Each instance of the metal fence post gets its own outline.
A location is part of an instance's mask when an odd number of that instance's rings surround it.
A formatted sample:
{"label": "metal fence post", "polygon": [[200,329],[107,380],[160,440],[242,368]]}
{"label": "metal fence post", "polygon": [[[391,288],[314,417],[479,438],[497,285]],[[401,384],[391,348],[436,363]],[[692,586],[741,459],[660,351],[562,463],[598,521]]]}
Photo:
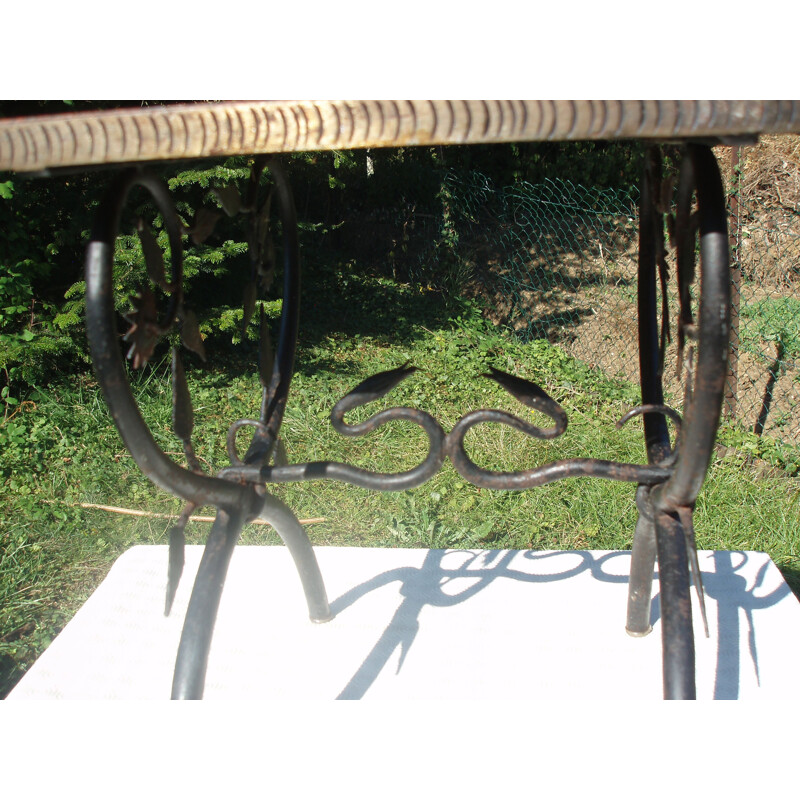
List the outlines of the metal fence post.
{"label": "metal fence post", "polygon": [[723,407],[725,415],[734,420],[737,414],[738,373],[741,267],[741,235],[739,215],[740,170],[739,166],[741,150],[737,145],[731,148],[731,185],[729,191],[729,248],[731,256],[731,317],[728,368],[728,375],[726,381],[726,393]]}

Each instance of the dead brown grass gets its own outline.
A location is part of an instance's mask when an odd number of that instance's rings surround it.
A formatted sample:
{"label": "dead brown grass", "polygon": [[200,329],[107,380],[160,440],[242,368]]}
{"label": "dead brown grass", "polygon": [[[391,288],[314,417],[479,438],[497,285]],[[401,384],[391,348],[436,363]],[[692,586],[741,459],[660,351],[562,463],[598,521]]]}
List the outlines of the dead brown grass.
{"label": "dead brown grass", "polygon": [[737,186],[733,173],[732,160],[733,148],[719,146],[715,150],[727,187],[738,188],[739,218],[740,262],[744,279],[779,291],[787,288],[794,289],[800,281],[800,135],[763,136],[757,145],[740,148],[740,178]]}
{"label": "dead brown grass", "polygon": [[[740,186],[740,199],[743,203],[756,204],[770,211],[779,207],[794,210],[800,205],[800,134],[784,135],[763,135],[757,145],[740,148],[741,181]],[[716,147],[715,151],[725,182],[730,185],[732,177],[731,155],[733,147]]]}

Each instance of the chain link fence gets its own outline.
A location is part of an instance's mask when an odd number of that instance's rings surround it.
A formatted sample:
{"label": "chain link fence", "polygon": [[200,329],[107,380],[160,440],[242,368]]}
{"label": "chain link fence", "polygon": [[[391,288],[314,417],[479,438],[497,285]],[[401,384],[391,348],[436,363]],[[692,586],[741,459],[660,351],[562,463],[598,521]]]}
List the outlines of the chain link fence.
{"label": "chain link fence", "polygon": [[[636,191],[599,190],[556,179],[499,187],[481,173],[451,173],[442,181],[442,218],[415,218],[410,209],[401,236],[412,282],[439,284],[444,290],[474,293],[484,299],[494,322],[508,327],[525,340],[544,337],[562,346],[568,353],[610,376],[639,384],[636,293],[638,228]],[[783,179],[776,183],[774,170],[749,178],[747,161],[730,164],[730,148],[721,148],[724,178],[730,188],[733,309],[731,368],[725,410],[727,418],[745,430],[777,439],[783,446],[800,447],[800,236],[800,159],[783,158]],[[680,410],[683,389],[675,371],[675,341],[665,355],[664,384],[666,401]]]}
{"label": "chain link fence", "polygon": [[734,152],[726,171],[731,193],[729,226],[731,236],[734,312],[731,359],[733,380],[729,388],[728,413],[757,434],[768,433],[787,443],[800,445],[800,291],[800,137],[766,137],[757,148]]}

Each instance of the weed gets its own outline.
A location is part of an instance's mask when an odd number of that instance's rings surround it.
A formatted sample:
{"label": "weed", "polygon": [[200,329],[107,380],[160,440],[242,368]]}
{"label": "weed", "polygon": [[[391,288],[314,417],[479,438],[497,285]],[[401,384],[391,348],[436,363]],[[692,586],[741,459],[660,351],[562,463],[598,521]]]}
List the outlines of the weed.
{"label": "weed", "polygon": [[743,326],[740,335],[740,347],[758,356],[763,353],[765,342],[773,342],[778,349],[781,359],[785,358],[792,361],[800,361],[800,301],[792,297],[778,296],[755,301],[741,308],[741,316],[751,321],[749,325]]}

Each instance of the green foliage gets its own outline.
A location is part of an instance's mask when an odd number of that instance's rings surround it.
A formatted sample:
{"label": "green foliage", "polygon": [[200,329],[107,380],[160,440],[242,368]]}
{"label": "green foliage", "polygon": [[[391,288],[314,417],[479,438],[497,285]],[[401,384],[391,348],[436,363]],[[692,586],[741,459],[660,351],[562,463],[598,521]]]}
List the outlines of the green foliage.
{"label": "green foliage", "polygon": [[[492,469],[524,469],[560,458],[595,456],[636,462],[645,459],[639,419],[617,432],[614,422],[639,399],[637,388],[589,367],[537,333],[525,341],[486,319],[481,304],[464,296],[473,271],[465,250],[473,233],[486,224],[485,210],[509,224],[491,186],[511,186],[516,210],[532,208],[531,187],[539,187],[537,202],[552,211],[554,191],[579,185],[626,190],[638,180],[639,150],[628,143],[542,144],[491,147],[405,148],[287,155],[297,210],[305,269],[298,361],[282,433],[292,462],[330,458],[388,471],[413,467],[426,453],[426,438],[414,425],[395,423],[359,440],[342,439],[327,422],[332,405],[366,376],[409,360],[420,369],[380,402],[425,408],[447,427],[470,409],[495,406],[526,417],[529,413],[483,374],[490,365],[535,381],[566,407],[570,420],[568,432],[554,443],[534,441],[500,425],[477,426],[466,443],[477,462]],[[0,397],[5,405],[0,435],[0,695],[37,656],[100,580],[112,561],[134,543],[163,543],[170,521],[131,520],[80,507],[80,503],[103,503],[177,514],[181,504],[149,484],[125,451],[85,362],[83,259],[92,213],[109,180],[102,174],[62,178],[0,180]],[[273,487],[302,516],[326,516],[326,522],[311,529],[314,543],[444,547],[629,548],[635,517],[631,486],[601,481],[568,481],[531,492],[481,492],[446,466],[431,482],[410,492],[382,495],[324,482]],[[257,417],[260,396],[254,362],[256,327],[236,351],[226,349],[241,338],[243,290],[251,275],[245,215],[228,216],[216,191],[235,184],[242,192],[250,175],[247,158],[163,170],[184,226],[191,226],[200,208],[222,213],[212,234],[201,245],[184,238],[186,303],[198,314],[202,334],[226,356],[201,367],[195,358],[186,364],[196,415],[195,449],[210,473],[226,465],[225,434],[232,419]],[[698,534],[704,547],[758,546],[783,565],[796,558],[797,489],[785,479],[756,483],[745,459],[762,458],[796,476],[800,471],[800,456],[768,439],[724,427],[720,438],[743,458],[715,462],[698,506]],[[164,223],[143,190],[132,193],[115,247],[115,303],[119,314],[129,311],[131,299],[149,279],[135,220],[146,219],[169,270],[170,256]],[[180,446],[172,433],[169,366],[159,350],[147,367],[130,376],[144,416],[162,448],[180,460]],[[759,333],[743,335],[744,347],[779,340],[788,356],[800,347],[800,303],[786,300],[746,308]],[[281,307],[278,274],[271,295],[262,290],[259,300],[275,328]],[[273,533],[248,529],[244,543],[278,542]],[[208,527],[194,523],[188,532],[190,543],[202,543]],[[474,204],[466,203],[464,187],[474,190]],[[0,102],[0,115],[19,112]],[[539,270],[539,281],[559,276]],[[388,227],[386,246],[377,234]],[[33,102],[33,111],[54,109]]]}
{"label": "green foliage", "polygon": [[634,141],[608,141],[600,142],[587,141],[583,142],[541,142],[519,143],[499,146],[487,145],[451,146],[443,149],[443,157],[449,167],[457,166],[462,171],[477,171],[487,175],[494,181],[502,185],[512,185],[519,182],[540,183],[549,179],[558,179],[575,184],[627,191],[637,187],[641,176],[642,144]]}
{"label": "green foliage", "polygon": [[720,445],[734,449],[742,460],[749,461],[759,460],[776,467],[790,477],[795,477],[800,474],[800,448],[771,437],[758,435],[741,427],[723,423],[719,430],[717,440]]}
{"label": "green foliage", "polygon": [[764,342],[771,342],[775,344],[780,354],[780,359],[785,357],[796,361],[800,359],[800,300],[792,297],[778,296],[755,301],[746,305],[741,308],[741,316],[749,321],[748,325],[743,325],[740,330],[740,347],[754,354],[769,357],[764,351]]}
{"label": "green foliage", "polygon": [[[49,205],[41,213],[38,200],[47,198],[32,190],[30,182],[13,183],[9,181],[2,184],[7,190],[0,194],[0,312],[0,385],[6,409],[16,401],[25,385],[46,380],[55,373],[72,367],[81,356],[83,345],[52,323],[57,311],[57,297],[52,290],[55,282],[54,274],[64,256],[75,252],[75,246],[66,243],[71,236],[79,246],[81,235],[70,220],[59,214]],[[62,198],[63,194],[54,189],[52,193]]]}
{"label": "green foliage", "polygon": [[173,177],[167,178],[167,185],[172,192],[181,189],[190,193],[186,201],[188,203],[194,201],[195,204],[206,197],[205,191],[199,191],[248,180],[250,172],[249,166],[244,158],[238,157],[226,160],[225,164],[210,165],[202,169],[193,168],[180,171]]}
{"label": "green foliage", "polygon": [[[360,234],[371,225],[399,224],[402,230],[388,251],[388,263],[374,265],[394,272],[399,264],[413,262],[413,233],[431,233],[430,268],[424,283],[442,290],[448,303],[472,279],[472,267],[460,256],[456,201],[444,178],[448,171],[481,168],[493,179],[531,180],[552,161],[551,146],[506,145],[494,147],[411,147],[287,155],[306,252],[321,252],[330,246],[344,246],[359,262],[371,238]],[[47,382],[54,374],[86,368],[82,266],[93,210],[108,182],[108,175],[96,173],[62,178],[0,180],[0,367],[6,398],[20,397],[27,387]],[[184,269],[188,305],[198,313],[203,331],[221,330],[235,339],[234,321],[250,271],[244,217],[223,215],[212,235],[199,246],[185,238]],[[220,162],[192,163],[177,170],[171,166],[161,168],[184,226],[191,226],[199,209],[222,210],[222,205],[213,191],[235,184],[242,191],[249,177],[249,158],[237,157]],[[170,256],[163,224],[144,191],[136,189],[128,200],[115,250],[115,306],[121,315],[130,309],[130,300],[147,281],[145,264],[134,225],[140,215],[152,228],[169,270]],[[577,174],[575,165],[594,161],[565,155],[553,169],[572,163],[569,175],[582,180],[604,176],[619,181],[627,174],[622,162],[637,158],[629,146],[588,145],[597,163],[591,176]],[[0,117],[138,105],[134,102],[36,101],[0,102]],[[427,230],[425,219],[443,217],[441,228]]]}

